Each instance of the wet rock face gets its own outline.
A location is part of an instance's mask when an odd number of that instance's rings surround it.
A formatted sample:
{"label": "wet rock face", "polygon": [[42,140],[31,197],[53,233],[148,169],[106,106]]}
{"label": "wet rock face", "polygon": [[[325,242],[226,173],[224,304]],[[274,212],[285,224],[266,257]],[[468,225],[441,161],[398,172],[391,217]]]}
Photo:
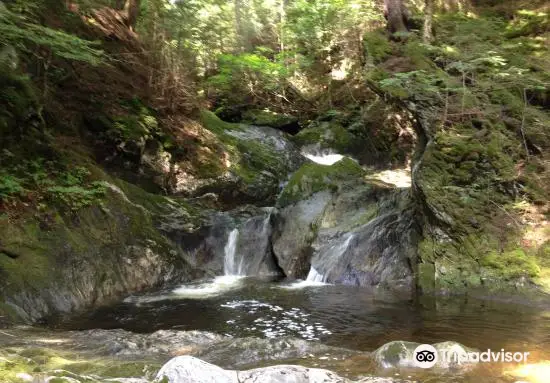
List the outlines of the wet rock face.
{"label": "wet rock face", "polygon": [[276,276],[282,274],[273,256],[271,248],[271,240],[273,228],[272,219],[274,208],[259,208],[252,206],[246,206],[239,209],[222,213],[213,213],[206,224],[196,234],[191,246],[190,235],[179,234],[176,230],[174,234],[181,247],[186,249],[185,257],[191,265],[209,275],[225,275]]}
{"label": "wet rock face", "polygon": [[[377,217],[349,232],[342,231],[339,225],[319,230],[317,238],[313,244],[315,251],[311,262],[312,266],[323,276],[326,282],[365,286],[382,286],[390,288],[399,288],[412,289],[414,285],[413,271],[411,265],[415,262],[418,233],[414,218],[414,212],[410,209],[401,211],[398,206],[388,206],[384,207],[379,205],[380,210]],[[408,198],[404,195],[396,198]]]}
{"label": "wet rock face", "polygon": [[317,193],[307,199],[282,209],[276,219],[273,241],[273,250],[279,264],[287,276],[304,278],[308,272],[310,264],[323,282],[365,286],[382,286],[390,288],[412,290],[414,286],[414,274],[412,266],[416,263],[416,249],[420,235],[415,218],[415,212],[412,199],[408,189],[395,189],[368,183],[350,185],[332,193],[328,191]]}
{"label": "wet rock face", "polygon": [[332,197],[329,192],[320,192],[308,199],[291,206],[282,209],[275,218],[275,230],[273,236],[273,251],[279,266],[288,278],[303,278],[308,274],[310,259],[313,251],[311,246],[316,234],[315,229],[316,223],[320,220],[325,209]]}

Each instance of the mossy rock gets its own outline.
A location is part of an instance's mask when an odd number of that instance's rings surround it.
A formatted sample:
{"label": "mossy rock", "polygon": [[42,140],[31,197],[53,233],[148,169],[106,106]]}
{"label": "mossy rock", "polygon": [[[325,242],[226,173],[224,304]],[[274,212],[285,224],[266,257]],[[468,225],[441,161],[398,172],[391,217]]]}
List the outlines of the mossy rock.
{"label": "mossy rock", "polygon": [[348,154],[355,152],[356,146],[360,145],[358,138],[346,129],[342,124],[337,121],[318,121],[311,124],[306,128],[302,130],[292,138],[295,143],[300,146],[319,145],[321,149],[332,149],[339,153]]}
{"label": "mossy rock", "polygon": [[527,255],[523,249],[514,249],[516,250],[507,251],[500,253],[496,251],[491,252],[481,259],[481,265],[486,268],[488,274],[496,274],[508,280],[511,280],[523,277],[532,278],[537,278],[540,274],[541,270],[535,257]]}
{"label": "mossy rock", "polygon": [[366,173],[359,164],[349,158],[345,158],[330,166],[322,165],[315,163],[307,163],[301,166],[292,176],[279,197],[278,201],[278,205],[282,207],[286,206],[304,199],[317,192],[324,190],[336,191],[341,184],[349,182],[361,182]]}
{"label": "mossy rock", "polygon": [[218,143],[227,154],[229,165],[224,170],[232,175],[232,177],[220,177],[224,174],[219,174],[217,179],[205,188],[201,189],[200,193],[212,192],[221,196],[222,200],[234,207],[240,203],[257,203],[268,204],[273,203],[279,189],[279,185],[287,176],[302,160],[296,149],[291,146],[282,133],[272,131],[266,132],[259,127],[224,122],[213,113],[208,111],[202,111],[202,120],[203,126],[215,135]]}
{"label": "mossy rock", "polygon": [[242,122],[248,124],[259,126],[266,126],[281,130],[291,134],[297,134],[300,128],[297,118],[291,115],[278,113],[267,110],[253,109],[245,111],[242,115]]}
{"label": "mossy rock", "polygon": [[17,374],[27,374],[37,379],[49,377],[51,382],[73,382],[77,380],[83,382],[99,382],[105,379],[122,378],[137,378],[149,374],[151,378],[154,372],[160,368],[160,363],[146,360],[137,362],[120,360],[113,358],[104,358],[87,355],[79,355],[77,359],[73,353],[44,348],[28,348],[22,349],[0,350],[0,381],[8,383],[18,383],[22,381]]}
{"label": "mossy rock", "polygon": [[7,225],[0,225],[0,242],[13,256],[0,255],[0,300],[25,321],[32,321],[61,312],[68,312],[104,302],[138,290],[152,286],[167,278],[183,277],[188,271],[183,260],[177,257],[176,246],[156,228],[156,219],[174,210],[175,202],[171,202],[160,196],[154,196],[136,187],[131,187],[120,181],[127,194],[112,182],[108,184],[106,196],[100,205],[92,205],[73,212],[64,212],[51,207],[40,214],[27,213]]}

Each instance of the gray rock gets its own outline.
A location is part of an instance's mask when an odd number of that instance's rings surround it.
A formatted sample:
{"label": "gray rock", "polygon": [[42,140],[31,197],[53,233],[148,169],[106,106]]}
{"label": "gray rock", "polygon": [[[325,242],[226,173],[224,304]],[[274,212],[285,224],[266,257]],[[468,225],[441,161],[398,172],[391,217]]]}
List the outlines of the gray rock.
{"label": "gray rock", "polygon": [[286,338],[268,339],[250,337],[246,338],[227,339],[219,343],[215,343],[207,346],[192,354],[208,362],[227,368],[233,369],[244,368],[262,363],[277,361],[294,360],[307,357],[311,358],[328,354],[344,359],[360,354],[361,352],[329,346],[316,342],[311,342],[294,338]]}
{"label": "gray rock", "polygon": [[[238,371],[226,370],[196,358],[188,356],[181,356],[172,359],[161,368],[157,375],[155,382],[176,383],[250,383],[254,382],[277,383],[350,383],[353,382],[328,370],[292,365],[280,365],[254,369],[246,371]],[[410,381],[398,380],[388,378],[366,377],[357,382],[360,383],[405,383]]]}
{"label": "gray rock", "polygon": [[312,368],[308,368],[300,366],[286,365],[280,365],[264,368],[260,368],[242,372],[238,372],[238,382],[247,382],[251,383],[256,382],[285,383],[342,383],[349,382],[349,380],[341,377],[330,371],[322,369]]}
{"label": "gray rock", "polygon": [[171,383],[233,383],[238,382],[237,372],[233,371],[228,371],[214,365],[193,357],[187,356],[178,356],[167,362],[159,371],[156,378],[156,382]]}
{"label": "gray rock", "polygon": [[302,278],[307,275],[312,251],[311,245],[316,235],[315,227],[321,218],[325,209],[331,200],[331,193],[324,191],[313,195],[308,199],[282,209],[275,219],[275,228],[272,241],[273,243],[273,251],[279,265],[287,277],[294,278]]}

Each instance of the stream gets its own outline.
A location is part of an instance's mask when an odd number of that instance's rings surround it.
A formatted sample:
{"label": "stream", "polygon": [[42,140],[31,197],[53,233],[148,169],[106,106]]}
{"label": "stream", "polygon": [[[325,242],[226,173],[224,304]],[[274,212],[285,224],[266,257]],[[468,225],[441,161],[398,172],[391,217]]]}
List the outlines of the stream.
{"label": "stream", "polygon": [[[54,325],[56,331],[103,329],[122,329],[137,333],[147,334],[159,330],[198,330],[212,332],[236,339],[256,338],[276,341],[280,339],[300,339],[331,348],[317,352],[313,348],[308,357],[295,358],[294,354],[279,354],[279,360],[257,358],[255,353],[236,356],[233,349],[218,350],[215,362],[225,368],[245,367],[250,368],[283,362],[330,369],[345,376],[356,377],[362,374],[375,374],[379,376],[405,376],[425,381],[452,382],[507,382],[512,380],[500,379],[504,371],[517,369],[519,365],[511,363],[481,363],[476,368],[465,371],[447,371],[442,375],[416,369],[379,369],[364,354],[392,341],[401,340],[432,344],[445,341],[453,341],[481,351],[490,350],[530,351],[529,364],[550,359],[550,310],[516,303],[461,296],[413,298],[382,290],[371,290],[359,287],[326,284],[316,281],[282,281],[234,276],[224,276],[162,290],[128,297],[122,302],[87,313],[58,321]],[[239,360],[243,355],[255,355],[249,360]],[[252,346],[242,345],[245,350]]]}

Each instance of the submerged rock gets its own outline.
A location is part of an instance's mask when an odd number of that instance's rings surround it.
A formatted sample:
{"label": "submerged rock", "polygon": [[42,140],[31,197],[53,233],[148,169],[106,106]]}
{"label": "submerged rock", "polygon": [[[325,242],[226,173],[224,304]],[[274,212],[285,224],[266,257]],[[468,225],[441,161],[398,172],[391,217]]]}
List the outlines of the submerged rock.
{"label": "submerged rock", "polygon": [[305,357],[312,358],[316,356],[329,354],[344,359],[354,355],[363,354],[360,352],[335,347],[327,346],[320,343],[293,338],[264,339],[252,337],[248,338],[226,339],[221,342],[212,344],[192,354],[208,362],[223,366],[225,368],[239,368],[252,366],[267,362],[274,361],[294,360]]}

